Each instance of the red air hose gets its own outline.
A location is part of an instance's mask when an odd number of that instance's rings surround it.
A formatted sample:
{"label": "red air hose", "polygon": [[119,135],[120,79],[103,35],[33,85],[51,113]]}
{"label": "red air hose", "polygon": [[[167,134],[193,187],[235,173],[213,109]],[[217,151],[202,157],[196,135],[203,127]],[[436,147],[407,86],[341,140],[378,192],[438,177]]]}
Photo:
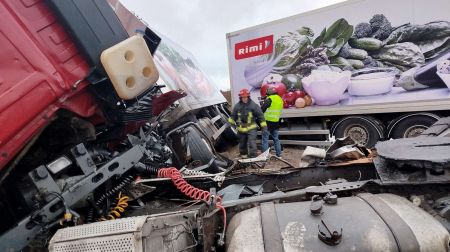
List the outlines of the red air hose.
{"label": "red air hose", "polygon": [[[162,168],[158,170],[157,176],[161,178],[170,178],[177,189],[187,196],[193,199],[197,200],[201,200],[209,203],[211,199],[211,195],[210,192],[200,189],[196,188],[185,181],[178,169],[172,167],[167,168]],[[223,216],[223,236],[226,229],[226,210],[222,205],[222,201],[221,197],[217,196],[215,207],[222,210]]]}

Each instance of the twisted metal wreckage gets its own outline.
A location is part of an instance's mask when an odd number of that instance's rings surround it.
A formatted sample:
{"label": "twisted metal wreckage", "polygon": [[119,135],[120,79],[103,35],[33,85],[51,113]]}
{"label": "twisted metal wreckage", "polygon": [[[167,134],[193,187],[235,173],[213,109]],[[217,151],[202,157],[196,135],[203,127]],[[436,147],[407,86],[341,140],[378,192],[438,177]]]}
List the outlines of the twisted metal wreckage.
{"label": "twisted metal wreckage", "polygon": [[[442,136],[448,134],[450,124],[448,118],[439,121],[419,138],[391,140],[379,143],[373,153],[347,139],[336,141],[324,156],[320,153],[302,157],[310,163],[301,168],[271,155],[267,152],[254,159],[229,160],[229,165],[214,174],[207,172],[219,153],[207,164],[179,169],[150,166],[150,160],[157,158],[152,140],[154,136],[151,129],[141,130],[138,136],[128,136],[128,150],[99,165],[91,161],[99,159],[81,143],[73,148],[71,158],[84,174],[81,179],[61,186],[53,178],[54,170],[41,166],[29,173],[30,184],[42,193],[51,191],[49,202],[28,216],[0,237],[2,248],[19,249],[26,247],[48,246],[50,251],[81,251],[101,249],[141,251],[145,249],[156,249],[160,251],[201,250],[206,251],[215,250],[238,251],[249,249],[273,251],[310,249],[314,251],[322,251],[334,246],[343,252],[353,247],[357,250],[416,251],[427,249],[442,251],[448,249],[450,208],[448,158],[445,153],[450,153],[450,138]],[[112,177],[120,178],[93,202],[91,192]],[[78,204],[84,200],[92,203],[86,216],[82,212],[86,207]],[[272,164],[279,161],[284,162],[286,167],[272,170]],[[363,154],[355,157],[355,148]],[[50,239],[52,231],[57,229],[56,234]]]}
{"label": "twisted metal wreckage", "polygon": [[[73,251],[106,246],[139,250],[152,248],[164,251],[197,250],[208,251],[212,250],[243,251],[251,249],[257,251],[300,251],[304,250],[323,251],[333,246],[340,251],[356,250],[411,251],[447,251],[449,244],[450,198],[448,194],[450,180],[448,166],[450,158],[445,158],[445,153],[450,153],[450,138],[436,135],[448,133],[448,118],[439,121],[419,138],[381,141],[376,147],[376,152],[351,160],[331,158],[330,154],[341,148],[350,153],[349,146],[364,149],[348,140],[341,141],[329,148],[326,158],[309,159],[311,165],[301,168],[288,166],[277,170],[271,169],[272,157],[267,152],[254,159],[236,160],[226,171],[216,174],[202,172],[208,165],[191,170],[168,168],[159,169],[153,178],[136,181],[129,187],[146,184],[156,191],[163,189],[165,197],[148,202],[140,209],[133,209],[127,212],[127,218],[83,225],[58,230],[50,242],[50,251],[61,251],[69,248]],[[195,201],[179,201],[180,193]],[[169,179],[174,183],[168,187]]]}
{"label": "twisted metal wreckage", "polygon": [[[264,251],[323,250],[356,251],[445,251],[449,249],[450,212],[449,177],[450,144],[448,119],[442,119],[418,138],[380,142],[373,153],[347,140],[339,140],[327,151],[307,148],[299,165],[265,154],[254,159],[230,160],[218,153],[215,148],[232,143],[236,136],[225,120],[229,115],[222,98],[214,101],[206,100],[201,104],[186,104],[182,98],[195,89],[179,90],[162,91],[167,87],[156,84],[159,75],[152,60],[153,54],[164,73],[183,83],[177,67],[189,74],[201,74],[190,57],[184,57],[166,44],[157,51],[161,38],[116,1],[5,1],[0,2],[1,23],[0,28],[2,51],[0,90],[0,139],[0,251],[184,251],[239,251],[243,250]],[[198,86],[213,92],[203,78],[198,78]],[[272,161],[284,163],[286,168],[274,169]],[[121,62],[125,65],[115,68],[109,62]],[[127,78],[122,78],[125,68],[131,70]],[[142,60],[143,65],[134,65],[134,59]],[[112,55],[119,55],[116,60],[105,60]],[[171,56],[174,64],[167,62]]]}

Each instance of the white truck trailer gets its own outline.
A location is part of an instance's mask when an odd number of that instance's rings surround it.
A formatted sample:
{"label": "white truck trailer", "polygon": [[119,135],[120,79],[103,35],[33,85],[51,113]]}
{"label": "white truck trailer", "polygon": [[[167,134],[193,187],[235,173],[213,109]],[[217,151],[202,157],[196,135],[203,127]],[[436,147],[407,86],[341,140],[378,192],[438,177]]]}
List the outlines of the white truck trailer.
{"label": "white truck trailer", "polygon": [[[397,1],[349,0],[341,3],[226,34],[233,105],[237,102],[239,89],[246,88],[251,90],[252,98],[257,102],[268,85],[274,85],[285,101],[282,117],[284,122],[280,133],[285,144],[326,145],[330,135],[338,137],[348,136],[370,147],[381,139],[413,137],[418,135],[442,116],[448,115],[450,107],[450,89],[436,73],[442,61],[450,58],[450,17],[448,13],[450,2],[446,0],[401,0]],[[342,82],[336,79],[342,76],[348,76]],[[323,71],[335,72],[329,74]]]}

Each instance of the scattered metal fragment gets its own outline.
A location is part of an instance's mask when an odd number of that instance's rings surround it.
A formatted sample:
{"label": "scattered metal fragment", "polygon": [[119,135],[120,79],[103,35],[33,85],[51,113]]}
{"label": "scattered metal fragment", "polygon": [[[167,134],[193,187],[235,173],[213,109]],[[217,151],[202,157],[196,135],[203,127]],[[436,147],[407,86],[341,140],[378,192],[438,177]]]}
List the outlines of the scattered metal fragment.
{"label": "scattered metal fragment", "polygon": [[303,151],[300,162],[300,167],[307,167],[311,166],[324,159],[326,155],[326,151],[324,149],[307,146],[305,150]]}
{"label": "scattered metal fragment", "polygon": [[232,184],[228,186],[219,191],[218,192],[217,194],[222,197],[222,201],[225,202],[239,199],[241,197],[239,196],[244,196],[261,195],[261,194],[263,190],[263,184],[258,185],[254,186],[247,186],[243,184]]}
{"label": "scattered metal fragment", "polygon": [[126,189],[128,198],[129,196],[129,201],[132,201],[138,199],[143,196],[157,189],[156,188],[156,187],[146,185],[139,183],[131,183],[129,187]]}
{"label": "scattered metal fragment", "polygon": [[421,136],[426,136],[433,137],[437,136],[446,137],[450,137],[450,117],[444,117],[446,118],[441,118],[431,126],[423,132],[422,132]]}
{"label": "scattered metal fragment", "polygon": [[393,161],[400,167],[405,165],[417,168],[430,168],[449,167],[450,163],[450,138],[442,137],[420,137],[418,138],[414,138],[398,139],[380,142],[376,145],[378,156],[382,157],[383,159]]}
{"label": "scattered metal fragment", "polygon": [[344,138],[335,139],[337,140],[326,150],[326,152],[327,154],[332,152],[340,148],[341,147],[348,145],[354,145],[357,143],[348,136]]}
{"label": "scattered metal fragment", "polygon": [[348,145],[339,148],[330,153],[329,154],[330,158],[333,159],[347,159],[354,160],[362,158],[367,156],[356,146],[352,146]]}

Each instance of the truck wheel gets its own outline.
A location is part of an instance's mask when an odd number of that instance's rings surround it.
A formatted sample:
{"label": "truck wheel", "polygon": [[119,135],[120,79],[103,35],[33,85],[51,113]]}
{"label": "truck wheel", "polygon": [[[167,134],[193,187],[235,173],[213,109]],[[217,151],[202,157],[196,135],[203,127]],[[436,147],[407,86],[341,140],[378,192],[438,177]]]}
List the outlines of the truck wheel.
{"label": "truck wheel", "polygon": [[395,139],[402,138],[409,138],[418,136],[427,129],[438,120],[430,116],[422,115],[417,115],[415,116],[411,116],[400,120],[394,127],[390,136]]}
{"label": "truck wheel", "polygon": [[359,144],[366,146],[367,148],[371,148],[380,140],[383,135],[383,129],[379,126],[377,121],[371,118],[367,117],[349,117],[342,120],[338,121],[336,127],[335,125],[334,134],[336,138],[341,138],[349,136],[352,140]]}
{"label": "truck wheel", "polygon": [[[211,148],[208,143],[208,141],[193,127],[191,126],[187,128],[188,133],[186,135],[187,144],[188,144],[192,160],[199,160],[202,165],[208,164],[213,157],[214,159],[214,155]],[[216,173],[220,172],[219,168],[215,162],[207,169],[203,171],[211,173]]]}

